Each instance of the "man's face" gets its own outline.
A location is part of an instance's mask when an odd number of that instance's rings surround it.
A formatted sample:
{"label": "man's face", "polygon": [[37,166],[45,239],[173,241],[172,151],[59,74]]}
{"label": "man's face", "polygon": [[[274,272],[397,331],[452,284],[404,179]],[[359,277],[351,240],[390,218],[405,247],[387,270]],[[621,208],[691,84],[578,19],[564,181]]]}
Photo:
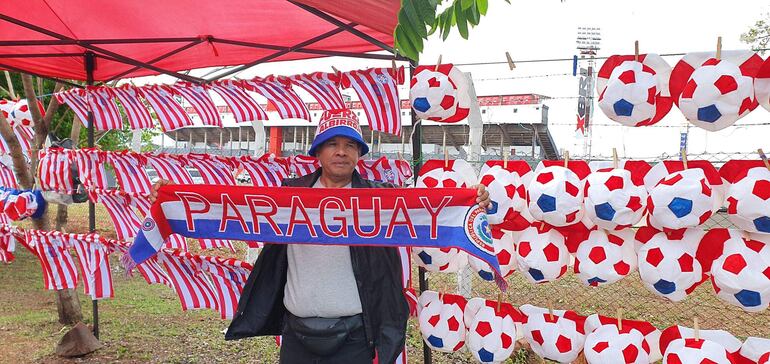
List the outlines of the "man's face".
{"label": "man's face", "polygon": [[355,141],[349,138],[342,136],[336,136],[323,143],[318,149],[316,155],[322,168],[324,173],[328,173],[332,177],[344,178],[352,176],[353,172],[356,167],[359,158],[360,150],[360,145]]}

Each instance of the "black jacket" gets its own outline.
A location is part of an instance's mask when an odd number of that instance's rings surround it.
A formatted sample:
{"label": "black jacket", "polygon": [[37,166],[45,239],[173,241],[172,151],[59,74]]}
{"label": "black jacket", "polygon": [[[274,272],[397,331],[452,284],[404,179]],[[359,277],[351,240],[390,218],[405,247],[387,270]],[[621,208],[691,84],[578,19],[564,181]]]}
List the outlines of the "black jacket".
{"label": "black jacket", "polygon": [[[355,277],[361,302],[366,335],[369,345],[377,350],[379,363],[393,363],[404,346],[406,327],[409,311],[408,305],[402,291],[402,269],[397,248],[379,247],[350,247],[352,267]],[[281,335],[286,309],[283,303],[284,289],[287,279],[287,246],[282,244],[266,244],[259,256],[247,281],[238,304],[238,309],[225,335],[225,340],[232,340],[255,336]],[[320,169],[313,174],[298,178],[284,180],[283,185],[291,187],[312,187],[320,176]],[[351,188],[384,188],[393,186],[363,179],[358,173],[354,172]]]}

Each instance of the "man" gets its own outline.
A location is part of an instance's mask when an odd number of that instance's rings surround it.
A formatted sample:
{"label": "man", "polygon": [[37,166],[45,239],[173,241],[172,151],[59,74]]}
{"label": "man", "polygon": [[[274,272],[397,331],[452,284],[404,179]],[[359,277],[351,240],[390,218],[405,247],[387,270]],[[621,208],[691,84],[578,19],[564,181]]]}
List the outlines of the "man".
{"label": "man", "polygon": [[[238,306],[238,310],[225,336],[227,340],[266,335],[282,335],[280,363],[371,363],[376,353],[380,363],[392,363],[403,349],[409,309],[402,292],[402,274],[398,249],[386,247],[300,245],[267,244],[261,253],[247,281]],[[368,147],[362,137],[358,121],[352,111],[324,112],[309,154],[318,158],[320,167],[315,173],[302,177],[283,181],[283,186],[325,188],[386,188],[394,186],[362,179],[356,170],[357,160],[368,152]],[[488,207],[489,196],[482,186],[477,189],[479,206]]]}

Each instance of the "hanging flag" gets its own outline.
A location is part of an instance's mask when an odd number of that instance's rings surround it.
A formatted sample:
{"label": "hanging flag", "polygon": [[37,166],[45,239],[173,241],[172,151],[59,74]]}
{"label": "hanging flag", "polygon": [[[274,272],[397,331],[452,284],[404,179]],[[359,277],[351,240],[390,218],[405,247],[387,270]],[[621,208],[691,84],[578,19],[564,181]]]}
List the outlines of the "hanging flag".
{"label": "hanging flag", "polygon": [[44,150],[40,150],[37,174],[39,179],[40,189],[46,191],[54,191],[68,194],[73,192],[74,190],[71,166],[74,160],[74,155],[71,150],[56,147],[52,147]]}
{"label": "hanging flag", "polygon": [[134,193],[149,194],[152,188],[152,185],[145,169],[146,159],[142,154],[129,151],[114,151],[107,153],[107,162],[113,166],[115,171],[115,176],[119,185],[123,191]]}
{"label": "hanging flag", "polygon": [[212,81],[211,89],[221,96],[230,109],[234,116],[237,123],[248,122],[259,120],[268,120],[267,114],[262,108],[243,88],[241,81],[229,80]]}
{"label": "hanging flag", "polygon": [[137,88],[137,89],[153,108],[164,132],[170,131],[187,126],[192,126],[193,124],[191,120],[180,104],[174,98],[169,86],[165,85],[150,85]]}
{"label": "hanging flag", "polygon": [[292,83],[300,87],[309,93],[319,104],[323,110],[327,111],[347,109],[339,89],[340,79],[336,74],[332,73],[314,72],[316,73],[296,75],[289,77]]}
{"label": "hanging flag", "polygon": [[89,107],[86,98],[86,91],[81,88],[74,88],[72,89],[56,93],[54,95],[59,103],[66,103],[73,111],[82,124],[87,127],[88,119],[88,113]]}
{"label": "hanging flag", "polygon": [[183,311],[190,309],[199,309],[206,308],[218,310],[218,304],[211,286],[200,267],[201,261],[199,257],[186,252],[174,252],[164,251],[157,255],[160,265],[164,267],[181,302]]}
{"label": "hanging flag", "polygon": [[315,172],[320,166],[320,164],[316,158],[311,156],[299,155],[288,157],[289,162],[289,166],[290,172],[299,177],[307,175]]}
{"label": "hanging flag", "polygon": [[131,129],[134,130],[149,129],[154,127],[150,114],[146,107],[142,102],[135,87],[129,84],[124,84],[118,87],[112,88],[113,93],[123,107],[123,110],[127,117]]}
{"label": "hanging flag", "polygon": [[190,103],[203,124],[222,127],[222,122],[216,106],[208,93],[208,87],[204,85],[201,85],[188,82],[178,82],[170,87],[173,91],[173,92],[181,96]]}
{"label": "hanging flag", "polygon": [[256,77],[251,80],[243,81],[244,87],[258,93],[266,98],[274,104],[281,118],[286,119],[292,118],[310,120],[310,114],[306,105],[298,95],[291,89],[291,83],[286,77],[269,75],[265,78]]}
{"label": "hanging flag", "polygon": [[199,171],[205,184],[226,185],[237,185],[232,172],[232,163],[228,158],[224,157],[205,154],[190,153],[179,157],[184,159],[188,167],[193,167]]}
{"label": "hanging flag", "polygon": [[254,186],[271,187],[276,187],[280,186],[283,179],[288,178],[289,174],[289,168],[288,161],[273,154],[266,154],[261,157],[257,158],[250,156],[240,156],[236,161],[241,169],[242,167],[249,175]]}
{"label": "hanging flag", "polygon": [[384,156],[383,156],[375,160],[359,160],[357,164],[357,170],[362,177],[369,180],[380,182],[384,182],[399,185],[398,181],[397,172],[395,161],[389,160]]}
{"label": "hanging flag", "polygon": [[134,211],[130,207],[129,202],[122,191],[114,190],[89,190],[89,196],[92,201],[100,203],[104,206],[113,223],[118,240],[125,240],[135,236],[137,230],[141,225],[141,221]]}
{"label": "hanging flag", "polygon": [[[152,257],[153,258],[148,259],[135,267],[137,269],[148,284],[162,284],[172,288],[172,283],[165,271],[159,264],[157,255]],[[130,244],[123,241],[108,239],[104,242],[114,251],[118,251],[123,256],[127,254]],[[130,275],[131,269],[127,269]]]}
{"label": "hanging flag", "polygon": [[14,261],[15,257],[13,253],[15,252],[15,239],[11,231],[11,226],[5,224],[0,227],[0,262],[10,263]]}
{"label": "hanging flag", "polygon": [[12,169],[4,164],[0,162],[0,186],[7,188],[18,189],[18,186],[15,175]]}
{"label": "hanging flag", "polygon": [[27,230],[25,234],[25,239],[30,248],[34,251],[40,262],[43,272],[44,285],[47,290],[75,289],[77,285],[78,276],[74,261],[68,250],[68,246],[67,241],[62,238],[62,234],[56,231],[48,232],[36,230]]}
{"label": "hanging flag", "polygon": [[90,295],[93,300],[108,298],[114,298],[114,292],[111,271],[109,260],[109,250],[107,246],[103,244],[98,234],[69,234],[67,237],[69,244],[76,250],[81,269],[81,272],[84,278],[84,294]]}
{"label": "hanging flag", "polygon": [[[228,239],[288,244],[297,243],[362,246],[386,246],[457,247],[487,262],[499,275],[499,268],[485,212],[476,203],[476,190],[463,188],[399,189],[336,189],[333,197],[324,189],[288,187],[275,188],[263,187],[192,185],[193,186],[168,185],[160,188],[158,198],[153,205],[150,218],[145,219],[130,251],[131,258],[136,262],[142,262],[157,252],[169,234],[177,233],[187,237]],[[328,220],[329,209],[337,212],[333,222]],[[502,287],[505,283],[501,279],[497,281]]]}
{"label": "hanging flag", "polygon": [[179,184],[192,184],[193,180],[181,162],[179,156],[162,153],[150,154],[146,155],[148,164],[156,171],[160,179],[170,181]]}
{"label": "hanging flag", "polygon": [[106,172],[104,168],[104,164],[106,160],[106,154],[107,153],[95,148],[85,148],[81,149],[77,149],[73,151],[78,168],[78,177],[81,183],[88,189],[108,189],[108,184],[106,178]]}
{"label": "hanging flag", "polygon": [[122,119],[116,105],[113,100],[114,96],[111,88],[102,86],[88,86],[86,89],[86,97],[88,106],[93,113],[94,123],[95,130],[122,130]]}
{"label": "hanging flag", "polygon": [[228,258],[205,256],[199,256],[201,262],[200,266],[202,270],[210,275],[212,286],[216,295],[218,309],[222,319],[232,319],[237,309],[238,301],[244,286],[252,267],[250,264],[232,258]]}
{"label": "hanging flag", "polygon": [[401,135],[401,120],[400,101],[397,86],[404,83],[404,68],[400,67],[395,74],[392,68],[375,68],[363,70],[355,70],[342,74],[341,83],[344,88],[354,88],[363,106],[371,130],[397,135]]}

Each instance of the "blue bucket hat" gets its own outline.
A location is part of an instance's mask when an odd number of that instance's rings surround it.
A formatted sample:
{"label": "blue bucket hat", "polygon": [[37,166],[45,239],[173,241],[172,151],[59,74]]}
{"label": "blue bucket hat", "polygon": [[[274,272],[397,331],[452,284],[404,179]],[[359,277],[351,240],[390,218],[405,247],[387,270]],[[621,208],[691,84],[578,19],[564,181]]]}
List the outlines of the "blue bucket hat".
{"label": "blue bucket hat", "polygon": [[345,109],[346,110],[325,111],[322,116],[318,126],[316,134],[308,154],[312,156],[316,155],[317,148],[330,139],[337,136],[344,136],[358,142],[361,147],[361,151],[360,156],[367,155],[369,148],[362,136],[361,130],[358,119],[351,110]]}

